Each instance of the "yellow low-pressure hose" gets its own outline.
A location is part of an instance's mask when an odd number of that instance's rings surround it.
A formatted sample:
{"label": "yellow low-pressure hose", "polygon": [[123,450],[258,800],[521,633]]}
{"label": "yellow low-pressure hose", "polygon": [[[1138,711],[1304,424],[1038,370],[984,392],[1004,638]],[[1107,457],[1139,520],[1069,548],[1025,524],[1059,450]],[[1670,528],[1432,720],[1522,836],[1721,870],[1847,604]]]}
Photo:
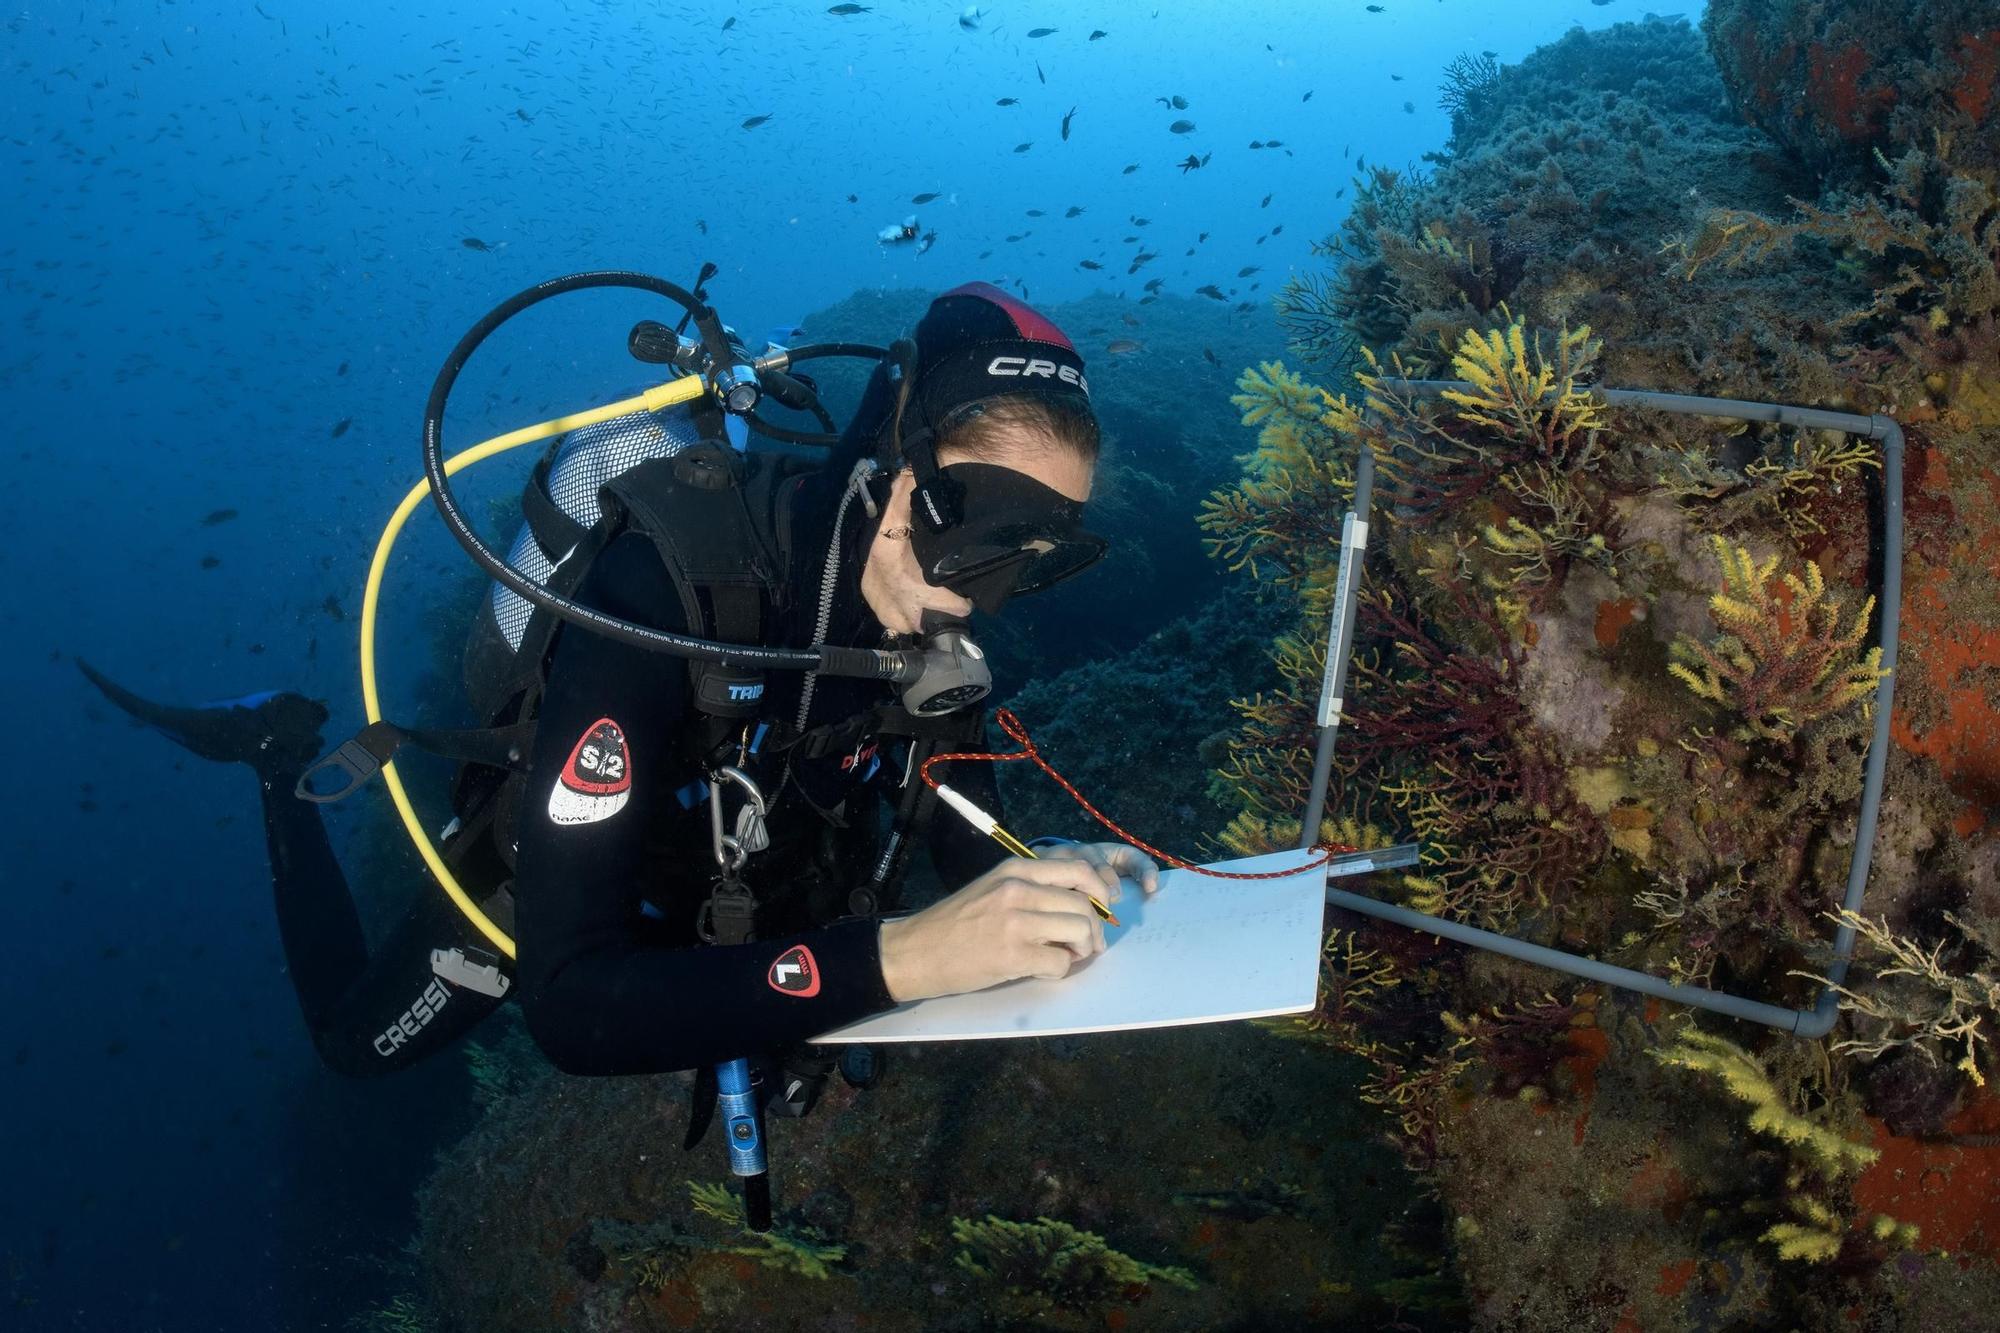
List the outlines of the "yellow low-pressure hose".
{"label": "yellow low-pressure hose", "polygon": [[[543,422],[488,439],[447,459],[445,474],[456,475],[462,468],[519,446],[637,412],[658,410],[691,400],[707,390],[700,376],[685,376],[605,406]],[[393,546],[408,518],[430,493],[428,480],[411,487],[393,513],[379,538],[367,576],[360,620],[360,676],[366,721],[372,724],[382,719],[375,662],[376,622],[382,582]],[[382,765],[382,776],[395,809],[420,856],[456,906],[491,943],[510,960],[516,956],[515,941],[480,909],[457,881],[420,822],[392,760]]]}

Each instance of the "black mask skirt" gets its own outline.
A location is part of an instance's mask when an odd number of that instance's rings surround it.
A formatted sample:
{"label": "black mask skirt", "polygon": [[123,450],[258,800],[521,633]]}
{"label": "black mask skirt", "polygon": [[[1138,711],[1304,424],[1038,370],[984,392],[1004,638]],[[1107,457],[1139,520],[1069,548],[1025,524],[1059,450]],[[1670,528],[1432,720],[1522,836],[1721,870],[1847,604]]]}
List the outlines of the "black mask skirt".
{"label": "black mask skirt", "polygon": [[964,462],[941,467],[933,485],[942,510],[913,503],[912,546],[927,581],[971,599],[980,610],[992,615],[1013,595],[1037,592],[1083,571],[1104,555],[1106,541],[1080,528],[1084,506],[1019,470],[992,464]]}

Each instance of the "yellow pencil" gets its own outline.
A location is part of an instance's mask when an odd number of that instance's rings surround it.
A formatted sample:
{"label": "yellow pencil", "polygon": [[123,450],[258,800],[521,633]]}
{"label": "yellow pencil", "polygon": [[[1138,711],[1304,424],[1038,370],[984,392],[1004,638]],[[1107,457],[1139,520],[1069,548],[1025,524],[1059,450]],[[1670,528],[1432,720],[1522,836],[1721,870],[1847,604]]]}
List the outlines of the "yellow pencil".
{"label": "yellow pencil", "polygon": [[[996,820],[972,802],[946,785],[939,783],[936,789],[942,799],[977,829],[991,837],[1013,855],[1030,859],[1040,859],[1034,851],[1009,832],[999,826]],[[1103,920],[1115,926],[1122,924],[1103,902],[1094,895],[1086,893],[1086,897],[1092,907]]]}

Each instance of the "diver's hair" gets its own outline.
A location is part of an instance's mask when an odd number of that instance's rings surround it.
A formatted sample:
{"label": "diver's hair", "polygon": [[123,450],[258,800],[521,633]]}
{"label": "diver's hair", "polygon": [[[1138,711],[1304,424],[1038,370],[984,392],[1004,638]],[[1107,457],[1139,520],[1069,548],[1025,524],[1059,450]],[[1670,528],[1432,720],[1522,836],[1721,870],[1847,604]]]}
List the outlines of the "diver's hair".
{"label": "diver's hair", "polygon": [[[1094,469],[1099,459],[1101,439],[1098,422],[1087,404],[1015,392],[981,400],[975,410],[951,420],[935,442],[935,448],[962,451],[981,461],[996,462],[1041,452],[1067,452]],[[901,372],[892,410],[879,438],[888,442],[888,456],[901,466],[903,422],[916,386],[917,352],[913,341],[901,339],[891,346],[890,355]]]}
{"label": "diver's hair", "polygon": [[1090,411],[1048,398],[1025,394],[1008,394],[985,400],[980,411],[951,426],[936,443],[940,451],[951,450],[971,455],[974,460],[997,463],[1043,451],[1071,454],[1092,468],[1098,463],[1101,442],[1098,422]]}

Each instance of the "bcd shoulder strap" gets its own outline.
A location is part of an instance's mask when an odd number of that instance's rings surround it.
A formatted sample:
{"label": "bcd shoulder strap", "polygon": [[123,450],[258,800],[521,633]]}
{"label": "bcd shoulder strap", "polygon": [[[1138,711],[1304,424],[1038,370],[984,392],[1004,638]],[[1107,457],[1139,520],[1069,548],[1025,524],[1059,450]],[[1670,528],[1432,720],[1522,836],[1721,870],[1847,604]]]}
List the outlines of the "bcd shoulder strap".
{"label": "bcd shoulder strap", "polygon": [[[720,441],[705,440],[671,456],[639,464],[606,483],[599,494],[611,521],[650,539],[679,594],[689,634],[726,643],[761,645],[792,601],[786,577],[788,556],[777,533],[778,499],[784,485],[812,462],[771,455],[740,455]],[[695,710],[721,724],[694,729],[725,735],[733,722],[757,714],[767,686],[763,670],[690,659],[687,664]],[[704,751],[715,743],[714,737],[690,736],[691,750]]]}

